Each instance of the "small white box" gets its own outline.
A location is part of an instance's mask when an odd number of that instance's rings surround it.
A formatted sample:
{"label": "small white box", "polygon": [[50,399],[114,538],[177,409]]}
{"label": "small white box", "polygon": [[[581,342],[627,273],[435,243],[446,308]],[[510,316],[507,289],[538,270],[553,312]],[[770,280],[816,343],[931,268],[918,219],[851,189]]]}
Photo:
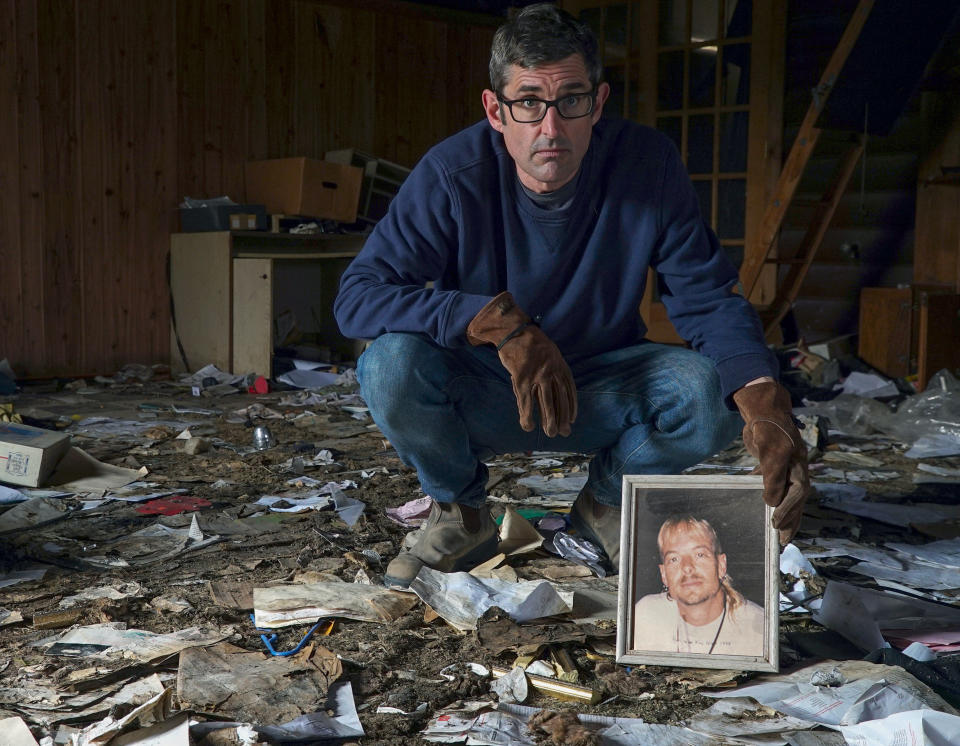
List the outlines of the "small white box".
{"label": "small white box", "polygon": [[70,435],[16,423],[0,423],[0,481],[30,487],[38,487],[49,477],[60,460],[70,448]]}

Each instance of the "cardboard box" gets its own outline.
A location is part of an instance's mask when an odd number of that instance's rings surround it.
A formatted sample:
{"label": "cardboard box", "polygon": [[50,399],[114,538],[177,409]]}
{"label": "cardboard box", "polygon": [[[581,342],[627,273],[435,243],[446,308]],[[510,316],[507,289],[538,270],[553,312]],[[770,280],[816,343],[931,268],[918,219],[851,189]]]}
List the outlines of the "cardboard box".
{"label": "cardboard box", "polygon": [[70,447],[70,435],[16,423],[0,423],[0,481],[13,484],[31,487],[38,487],[48,478]]}
{"label": "cardboard box", "polygon": [[265,204],[269,213],[306,216],[329,219],[347,223],[356,222],[361,187],[363,179],[363,169],[352,166],[299,157],[247,162],[245,169],[247,200]]}

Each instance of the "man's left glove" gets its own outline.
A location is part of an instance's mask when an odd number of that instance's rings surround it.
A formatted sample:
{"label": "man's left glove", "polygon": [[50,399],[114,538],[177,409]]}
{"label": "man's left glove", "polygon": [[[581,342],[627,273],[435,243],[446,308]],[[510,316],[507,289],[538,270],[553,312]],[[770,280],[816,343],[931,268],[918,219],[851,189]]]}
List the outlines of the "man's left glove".
{"label": "man's left glove", "polygon": [[502,292],[485,305],[468,325],[466,332],[467,340],[474,346],[490,342],[496,346],[501,362],[510,374],[518,407],[520,426],[527,432],[534,430],[534,406],[539,407],[542,428],[548,437],[569,436],[577,413],[576,387],[570,369],[556,345],[516,303],[509,292]]}
{"label": "man's left glove", "polygon": [[773,526],[779,530],[780,543],[784,545],[790,542],[800,525],[805,502],[811,491],[807,466],[807,452],[806,447],[793,421],[790,395],[782,386],[774,382],[762,382],[741,388],[732,396],[745,422],[743,439],[748,452],[759,460],[759,472],[764,476],[763,500],[775,509],[772,520]]}

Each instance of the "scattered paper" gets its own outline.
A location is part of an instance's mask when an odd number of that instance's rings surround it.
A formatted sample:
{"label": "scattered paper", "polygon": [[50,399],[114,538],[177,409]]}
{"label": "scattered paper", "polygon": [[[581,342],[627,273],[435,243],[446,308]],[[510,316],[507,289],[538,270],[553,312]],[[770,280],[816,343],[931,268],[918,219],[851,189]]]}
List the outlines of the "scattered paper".
{"label": "scattered paper", "polygon": [[0,484],[0,505],[22,502],[29,499],[28,495],[25,494],[19,490],[2,484]]}
{"label": "scattered paper", "polygon": [[497,695],[499,701],[509,703],[523,703],[527,699],[529,692],[529,686],[523,668],[516,666],[506,675],[493,680],[490,684],[490,690]]}
{"label": "scattered paper", "polygon": [[74,746],[100,746],[110,741],[123,731],[129,725],[138,720],[142,723],[151,719],[161,722],[165,720],[169,712],[170,706],[171,689],[164,689],[146,701],[131,709],[125,707],[121,711],[127,713],[118,719],[109,715],[101,721],[86,728],[74,737]]}
{"label": "scattered paper", "polygon": [[887,646],[881,629],[902,638],[902,630],[911,630],[926,633],[939,629],[960,629],[960,609],[891,593],[852,586],[831,580],[827,585],[821,609],[813,616],[818,622],[842,635],[866,651],[871,651]]}
{"label": "scattered paper", "polygon": [[573,593],[558,591],[548,580],[513,583],[492,579],[480,579],[463,572],[443,573],[424,566],[410,585],[410,589],[450,624],[461,630],[474,630],[478,619],[492,605],[501,608],[517,622],[521,622],[571,612],[573,603]]}
{"label": "scattered paper", "polygon": [[38,746],[37,742],[25,722],[19,717],[9,717],[0,719],[0,743],[3,746]]}
{"label": "scattered paper", "polygon": [[41,566],[35,566],[33,567],[20,570],[13,570],[0,574],[0,588],[5,587],[23,582],[42,579],[46,573],[48,568]]}
{"label": "scattered paper", "polygon": [[[722,692],[704,692],[705,696],[717,698],[749,697],[788,716],[813,723],[834,727],[883,718],[895,713],[931,708],[955,715],[956,711],[934,691],[900,667],[854,661],[818,663],[787,675],[761,677],[761,683]],[[812,682],[816,673],[836,668],[847,683],[837,686],[818,686]]]}
{"label": "scattered paper", "polygon": [[89,492],[101,492],[121,487],[148,475],[148,470],[145,466],[137,470],[102,463],[79,448],[71,447],[61,460],[49,480],[50,484],[76,493]]}
{"label": "scattered paper", "polygon": [[155,660],[192,647],[211,645],[223,639],[228,635],[197,627],[193,627],[166,634],[160,634],[138,629],[126,629],[123,623],[112,622],[85,626],[72,629],[53,641],[43,641],[37,644],[48,644],[46,655],[73,657],[110,655],[118,652],[143,661]]}
{"label": "scattered paper", "polygon": [[254,588],[253,597],[256,627],[266,629],[277,628],[297,624],[313,623],[324,617],[340,617],[365,621],[385,623],[394,621],[408,611],[416,602],[415,597],[377,586],[363,584],[338,582],[313,583]]}
{"label": "scattered paper", "polygon": [[505,510],[503,521],[500,530],[500,542],[498,546],[498,551],[506,555],[511,556],[533,552],[541,548],[544,538],[530,522],[516,511],[512,506],[508,505]]}
{"label": "scattered paper", "polygon": [[62,501],[48,498],[34,498],[17,504],[0,514],[0,534],[10,533],[16,531],[24,531],[65,518],[71,511]]}
{"label": "scattered paper", "polygon": [[432,501],[430,497],[422,497],[407,502],[396,508],[387,508],[385,511],[386,516],[399,525],[410,527],[419,527],[425,521],[429,514],[431,507]]}
{"label": "scattered paper", "polygon": [[183,713],[157,724],[120,735],[109,742],[111,746],[190,746],[190,717],[188,713]]}
{"label": "scattered paper", "polygon": [[954,715],[927,709],[896,713],[886,717],[872,720],[854,725],[844,726],[839,729],[849,746],[950,746],[960,743],[960,717]]}
{"label": "scattered paper", "polygon": [[331,653],[320,647],[308,660],[301,657],[280,657],[247,651],[225,642],[210,647],[185,649],[180,656],[177,684],[177,699],[193,708],[238,720],[276,725],[315,711],[318,702],[325,700],[330,686],[342,673],[342,663]]}
{"label": "scattered paper", "polygon": [[719,700],[709,708],[688,719],[684,723],[685,728],[707,736],[732,737],[784,733],[813,728],[815,724],[807,720],[802,720],[794,717],[765,714],[760,706],[750,699],[737,697]]}
{"label": "scattered paper", "polygon": [[320,370],[294,369],[277,377],[278,381],[289,385],[295,388],[306,389],[316,389],[331,385],[337,384],[340,380],[341,376],[337,373],[332,373]]}
{"label": "scattered paper", "polygon": [[852,371],[840,386],[834,387],[842,389],[842,394],[854,395],[872,398],[879,398],[895,396],[899,393],[895,383],[890,380],[874,374]]}

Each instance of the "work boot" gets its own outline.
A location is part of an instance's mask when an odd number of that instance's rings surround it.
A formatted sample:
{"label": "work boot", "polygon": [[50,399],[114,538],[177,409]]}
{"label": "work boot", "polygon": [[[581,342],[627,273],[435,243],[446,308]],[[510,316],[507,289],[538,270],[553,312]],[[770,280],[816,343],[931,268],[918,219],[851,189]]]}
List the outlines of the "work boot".
{"label": "work boot", "polygon": [[429,516],[419,532],[419,538],[413,546],[402,552],[387,565],[383,584],[390,588],[406,589],[424,565],[443,572],[455,572],[469,569],[493,556],[498,546],[498,529],[491,517],[488,507],[475,508],[455,503],[441,503],[433,501]]}
{"label": "work boot", "polygon": [[582,536],[604,550],[615,572],[619,572],[621,521],[621,508],[600,504],[594,498],[591,490],[585,486],[576,499],[570,513],[571,525]]}

